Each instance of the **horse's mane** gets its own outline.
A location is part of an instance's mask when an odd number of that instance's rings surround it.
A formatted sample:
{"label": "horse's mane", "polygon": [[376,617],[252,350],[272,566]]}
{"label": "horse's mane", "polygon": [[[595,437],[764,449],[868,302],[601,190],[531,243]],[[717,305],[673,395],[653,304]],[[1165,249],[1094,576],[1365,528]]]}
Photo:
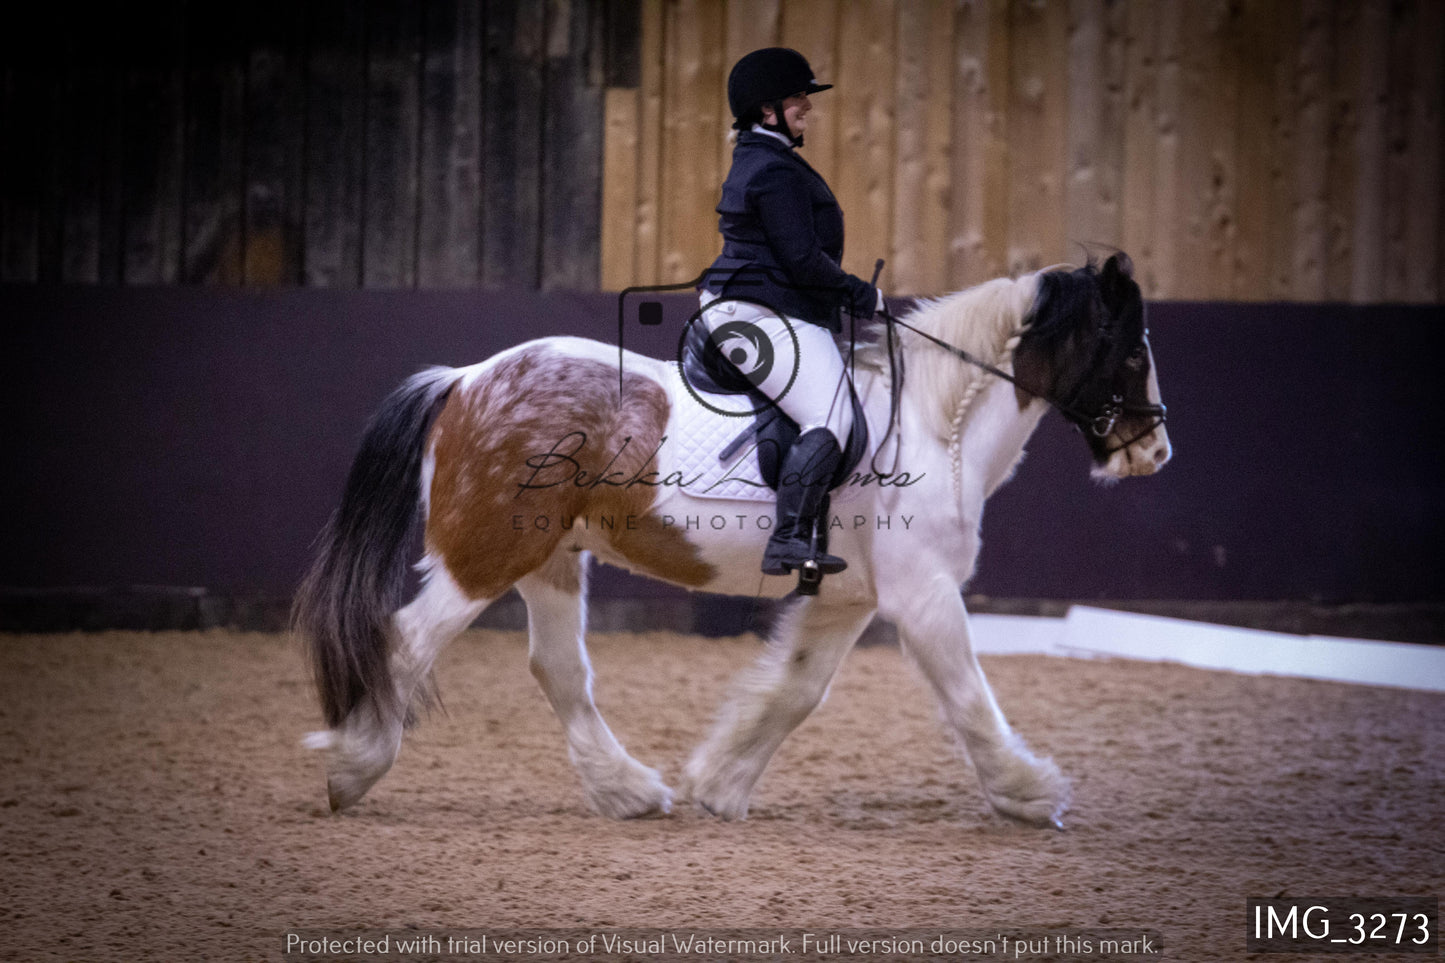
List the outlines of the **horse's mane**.
{"label": "horse's mane", "polygon": [[[922,300],[900,320],[1005,371],[1011,370],[1011,357],[1032,308],[1038,289],[1037,273],[1016,278],[997,278],[944,297]],[[956,429],[954,422],[962,407],[976,394],[986,376],[982,370],[958,358],[901,326],[899,340],[906,358],[904,393],[940,438],[948,438]],[[887,376],[890,367],[886,341],[876,340],[858,347],[857,364]]]}

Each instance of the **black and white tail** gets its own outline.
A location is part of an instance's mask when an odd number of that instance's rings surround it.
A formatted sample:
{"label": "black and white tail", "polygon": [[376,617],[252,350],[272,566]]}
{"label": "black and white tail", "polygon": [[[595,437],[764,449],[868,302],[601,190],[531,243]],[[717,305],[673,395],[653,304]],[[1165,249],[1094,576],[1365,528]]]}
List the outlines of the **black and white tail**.
{"label": "black and white tail", "polygon": [[390,626],[392,614],[400,607],[407,580],[408,552],[421,517],[421,474],[430,427],[461,373],[451,368],[431,368],[412,377],[386,399],[365,430],[359,450],[350,469],[341,503],[319,536],[317,556],[298,591],[293,610],[293,625],[306,641],[327,726],[335,728],[368,699],[376,712],[403,712],[392,680],[390,662]]}

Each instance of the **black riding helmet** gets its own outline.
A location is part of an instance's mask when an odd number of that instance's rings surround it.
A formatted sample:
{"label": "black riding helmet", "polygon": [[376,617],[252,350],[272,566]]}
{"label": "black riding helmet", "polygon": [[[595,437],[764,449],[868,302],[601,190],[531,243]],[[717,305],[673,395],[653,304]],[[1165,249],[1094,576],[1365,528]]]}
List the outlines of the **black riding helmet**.
{"label": "black riding helmet", "polygon": [[819,84],[814,77],[812,69],[803,55],[789,48],[772,47],[756,50],[742,57],[733,67],[728,78],[727,89],[729,105],[736,120],[734,128],[745,131],[760,122],[763,105],[772,106],[778,118],[782,133],[793,139],[784,122],[781,104],[787,97],[802,93],[809,94],[831,89],[832,84]]}

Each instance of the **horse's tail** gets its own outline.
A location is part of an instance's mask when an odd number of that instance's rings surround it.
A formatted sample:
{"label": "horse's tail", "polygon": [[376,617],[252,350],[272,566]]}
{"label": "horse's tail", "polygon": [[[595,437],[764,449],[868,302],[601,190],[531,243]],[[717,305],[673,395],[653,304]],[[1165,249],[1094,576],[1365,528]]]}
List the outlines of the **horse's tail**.
{"label": "horse's tail", "polygon": [[460,374],[453,368],[430,368],[410,378],[385,401],[367,427],[348,476],[341,503],[319,536],[316,557],[297,594],[293,610],[293,625],[306,641],[326,723],[335,728],[369,695],[377,712],[404,712],[391,678],[389,632],[391,616],[399,608],[406,583],[409,547],[421,518],[421,474],[430,427]]}

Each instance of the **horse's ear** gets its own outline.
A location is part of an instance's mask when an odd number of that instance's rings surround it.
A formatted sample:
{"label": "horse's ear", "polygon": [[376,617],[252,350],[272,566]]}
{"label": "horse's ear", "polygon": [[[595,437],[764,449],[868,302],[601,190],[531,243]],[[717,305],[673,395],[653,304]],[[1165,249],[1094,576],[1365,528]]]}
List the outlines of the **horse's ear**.
{"label": "horse's ear", "polygon": [[1133,279],[1133,264],[1128,255],[1121,251],[1108,258],[1103,267],[1100,277],[1101,293],[1105,301],[1112,309],[1117,310],[1128,298],[1130,286],[1134,284]]}
{"label": "horse's ear", "polygon": [[1117,279],[1121,276],[1126,279],[1133,279],[1133,268],[1132,259],[1125,253],[1121,251],[1109,257],[1104,266],[1102,274],[1106,282],[1110,284],[1117,283]]}

